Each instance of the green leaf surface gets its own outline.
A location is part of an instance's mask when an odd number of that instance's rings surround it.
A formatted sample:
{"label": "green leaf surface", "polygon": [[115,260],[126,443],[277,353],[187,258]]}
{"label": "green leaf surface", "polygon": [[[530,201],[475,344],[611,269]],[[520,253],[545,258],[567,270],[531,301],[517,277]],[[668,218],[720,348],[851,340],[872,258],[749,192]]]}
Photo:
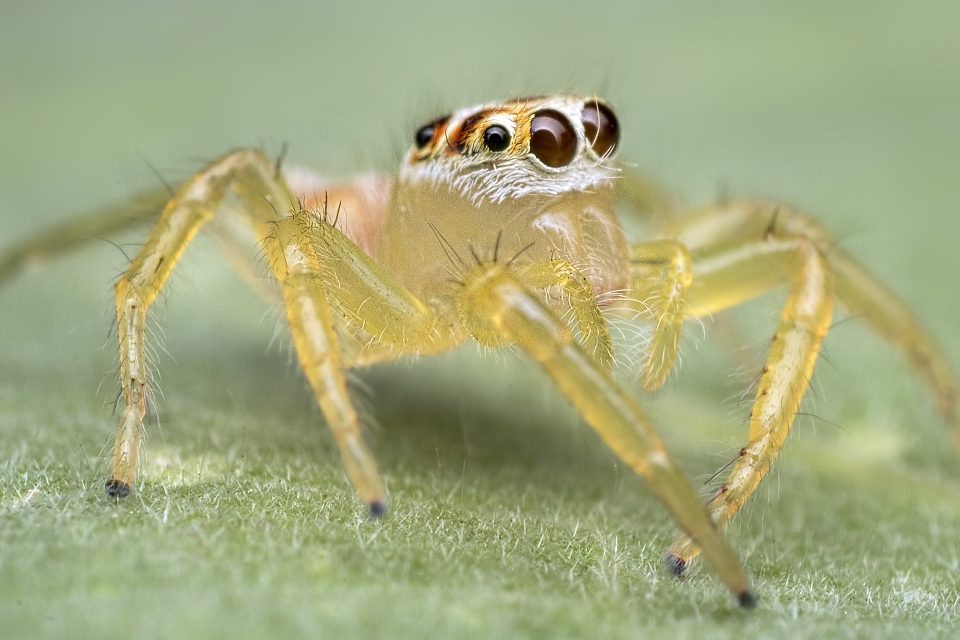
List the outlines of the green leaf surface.
{"label": "green leaf surface", "polygon": [[[112,283],[145,233],[142,227],[25,274],[0,290],[0,637],[84,637],[705,638],[951,637],[960,624],[960,467],[931,402],[898,353],[850,321],[831,332],[808,399],[774,471],[727,532],[754,579],[760,605],[741,612],[705,565],[697,562],[680,582],[667,575],[661,559],[677,528],[641,480],[622,468],[534,366],[515,356],[474,349],[355,372],[351,380],[392,499],[388,517],[370,522],[346,481],[334,444],[295,365],[280,311],[263,301],[229,270],[214,241],[202,236],[186,255],[156,308],[153,334],[162,394],[151,417],[141,486],[120,503],[104,496],[114,430],[115,346],[110,330]],[[0,253],[45,227],[158,184],[150,165],[174,184],[226,149],[259,144],[274,154],[288,141],[291,161],[339,174],[391,168],[418,124],[450,108],[507,95],[565,90],[603,93],[617,107],[624,129],[623,156],[662,178],[692,205],[725,192],[782,198],[819,215],[846,246],[911,303],[959,366],[960,117],[960,15],[950,3],[719,3],[701,2],[633,4],[401,4],[372,8],[303,3],[21,5],[4,9],[0,29]],[[758,370],[783,297],[774,295],[700,325],[691,324],[683,346],[683,366],[656,395],[637,394],[689,475],[702,483],[740,449],[748,407],[737,400]]]}

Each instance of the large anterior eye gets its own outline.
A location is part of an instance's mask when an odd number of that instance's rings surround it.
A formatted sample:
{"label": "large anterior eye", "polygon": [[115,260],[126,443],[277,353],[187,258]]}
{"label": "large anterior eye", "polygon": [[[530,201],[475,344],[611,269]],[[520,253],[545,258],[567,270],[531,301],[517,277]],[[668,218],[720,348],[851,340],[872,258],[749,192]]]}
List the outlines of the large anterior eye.
{"label": "large anterior eye", "polygon": [[530,137],[530,151],[542,162],[547,166],[557,168],[567,165],[573,158],[576,151],[577,141],[575,133],[569,121],[560,113],[550,110],[544,110],[535,114],[531,122]]}
{"label": "large anterior eye", "polygon": [[587,102],[582,112],[582,119],[587,141],[601,158],[611,152],[619,141],[619,128],[617,120],[611,109],[604,105],[597,102]]}

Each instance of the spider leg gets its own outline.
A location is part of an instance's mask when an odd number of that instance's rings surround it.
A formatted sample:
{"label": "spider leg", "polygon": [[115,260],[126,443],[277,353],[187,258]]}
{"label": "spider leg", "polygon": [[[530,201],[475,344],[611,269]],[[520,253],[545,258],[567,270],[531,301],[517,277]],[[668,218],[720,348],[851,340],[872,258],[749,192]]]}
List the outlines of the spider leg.
{"label": "spider leg", "polygon": [[[770,467],[796,414],[831,315],[831,296],[884,338],[901,349],[934,395],[955,443],[960,451],[960,400],[956,379],[942,350],[906,305],[854,258],[838,247],[823,227],[809,215],[783,205],[742,200],[703,209],[676,224],[670,235],[691,248],[694,277],[686,295],[689,315],[704,315],[728,308],[786,283],[793,283],[767,362],[760,377],[756,399],[751,414],[749,444],[741,450],[731,474],[708,505],[717,524],[723,527],[742,505]],[[696,543],[684,536],[670,549],[679,571],[699,553]]]}
{"label": "spider leg", "polygon": [[361,438],[358,420],[346,390],[334,315],[350,316],[373,333],[372,342],[382,340],[394,350],[412,351],[430,348],[435,333],[431,314],[414,297],[389,280],[360,248],[322,217],[324,212],[307,212],[300,209],[273,163],[258,150],[243,150],[220,157],[186,183],[168,203],[151,234],[116,285],[121,367],[121,387],[124,405],[114,451],[113,477],[106,483],[109,495],[126,495],[135,481],[142,436],[142,422],[149,396],[149,374],[146,361],[145,328],[148,308],[161,290],[174,265],[202,224],[217,213],[228,190],[238,196],[240,206],[225,207],[239,213],[262,244],[269,264],[280,283],[291,330],[301,364],[338,443],[350,479],[374,515],[380,515],[385,507],[384,491],[372,457]]}
{"label": "spider leg", "polygon": [[[276,223],[272,232],[262,239],[263,250],[280,287],[291,333],[300,363],[339,446],[346,471],[357,492],[376,518],[386,510],[386,495],[372,454],[364,443],[357,414],[349,398],[343,368],[357,364],[364,364],[395,357],[401,353],[432,353],[449,347],[456,338],[454,334],[438,331],[435,314],[419,300],[396,283],[356,244],[323,216],[301,209]],[[349,341],[349,349],[343,349],[344,338]]]}
{"label": "spider leg", "polygon": [[229,187],[245,182],[253,186],[254,191],[264,195],[256,197],[247,196],[254,225],[263,237],[269,230],[268,221],[279,216],[275,211],[286,212],[291,208],[291,198],[285,186],[274,179],[270,161],[260,152],[251,150],[231,153],[216,160],[186,183],[167,203],[157,223],[123,275],[115,284],[120,354],[120,379],[124,405],[114,449],[112,477],[107,482],[108,495],[125,496],[135,481],[143,433],[143,420],[150,391],[146,352],[146,331],[147,309],[159,293],[179,258],[202,224],[215,214]]}
{"label": "spider leg", "polygon": [[[373,264],[365,254],[331,225],[304,211],[299,211],[281,220],[263,242],[267,258],[280,284],[290,328],[302,368],[318,399],[321,408],[336,438],[347,473],[362,500],[369,506],[371,515],[377,518],[386,511],[386,495],[372,455],[363,440],[357,415],[348,395],[342,363],[337,328],[328,298],[334,300],[333,304],[351,309],[359,318],[369,319],[369,330],[378,332],[379,337],[409,351],[426,345],[431,328],[432,314],[410,295],[390,285],[385,278],[376,283],[371,277],[365,286],[353,287],[353,279],[360,275],[369,276]],[[339,258],[350,258],[350,249],[359,267],[333,271],[331,256],[339,252]],[[369,303],[366,313],[360,317],[360,305],[351,305],[350,297],[362,297]],[[379,283],[380,292],[375,298],[369,294]],[[394,299],[384,293],[394,293]]]}
{"label": "spider leg", "polygon": [[322,269],[312,245],[308,226],[302,214],[280,220],[272,234],[264,240],[264,247],[276,277],[280,283],[289,324],[302,368],[318,399],[322,411],[330,425],[340,449],[346,471],[361,498],[369,507],[372,515],[379,516],[386,510],[385,492],[371,452],[363,441],[356,412],[347,393],[346,382],[339,360],[340,349],[332,314],[325,295]]}
{"label": "spider leg", "polygon": [[100,209],[41,232],[11,248],[0,256],[0,287],[29,265],[41,263],[102,238],[109,236],[147,221],[154,221],[159,217],[161,208],[170,198],[170,193],[163,189],[156,189],[137,194],[129,201],[119,205]]}
{"label": "spider leg", "polygon": [[593,356],[604,369],[609,370],[613,367],[613,349],[608,327],[596,300],[592,286],[583,274],[566,260],[555,260],[533,263],[522,270],[523,280],[535,289],[547,289],[553,286],[557,286],[574,312],[579,327],[582,347]]}
{"label": "spider leg", "polygon": [[463,332],[441,321],[427,305],[395,281],[385,269],[327,219],[302,211],[293,216],[316,254],[324,281],[324,287],[337,329],[359,349],[351,354],[346,366],[365,365],[396,358],[400,354],[428,355],[450,348],[463,341]]}
{"label": "spider leg", "polygon": [[704,315],[732,306],[789,281],[791,270],[770,252],[760,252],[752,259],[765,261],[766,268],[754,268],[737,259],[735,252],[726,250],[734,243],[786,235],[808,237],[829,262],[835,283],[835,295],[840,304],[881,337],[902,351],[934,398],[960,456],[960,395],[957,378],[943,350],[905,302],[873,275],[858,260],[842,249],[821,224],[807,213],[777,203],[737,200],[722,206],[705,207],[676,224],[667,233],[689,247],[693,253],[695,278],[689,292],[688,311],[694,315]]}
{"label": "spider leg", "polygon": [[[830,325],[833,304],[834,278],[826,259],[807,237],[785,237],[749,242],[729,251],[740,261],[731,271],[741,278],[754,271],[762,280],[772,258],[781,262],[780,273],[792,271],[793,285],[783,310],[767,361],[762,371],[755,400],[750,415],[749,442],[741,450],[727,479],[707,505],[713,520],[722,529],[750,496],[771,467],[785,440],[810,379],[822,341]],[[668,554],[678,575],[699,551],[697,543],[686,534],[672,546]]]}
{"label": "spider leg", "polygon": [[691,257],[686,247],[677,241],[663,240],[631,246],[631,293],[643,306],[641,313],[652,317],[655,324],[642,374],[644,389],[653,390],[662,385],[672,369],[678,353],[683,322],[686,312],[686,294],[692,280],[693,271]]}
{"label": "spider leg", "polygon": [[835,274],[836,286],[838,299],[853,315],[861,317],[862,321],[883,338],[903,351],[916,372],[930,390],[952,436],[958,455],[960,455],[960,393],[956,377],[941,347],[922,325],[914,313],[887,287],[876,279],[857,261],[844,251],[837,249],[830,254],[830,262]]}
{"label": "spider leg", "polygon": [[743,606],[752,606],[755,600],[750,590],[748,579],[735,553],[713,524],[688,481],[669,455],[654,428],[637,403],[574,339],[568,327],[505,265],[491,263],[478,266],[467,272],[458,300],[462,318],[472,334],[498,332],[504,339],[514,343],[540,363],[571,403],[624,462],[647,479],[654,493],[663,501],[683,530],[697,542],[725,585],[736,595]]}

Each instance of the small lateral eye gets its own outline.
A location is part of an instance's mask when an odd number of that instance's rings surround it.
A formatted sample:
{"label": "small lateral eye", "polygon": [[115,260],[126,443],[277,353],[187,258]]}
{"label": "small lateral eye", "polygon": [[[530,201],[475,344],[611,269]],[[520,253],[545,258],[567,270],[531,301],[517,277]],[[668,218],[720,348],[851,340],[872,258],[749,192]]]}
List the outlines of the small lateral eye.
{"label": "small lateral eye", "polygon": [[487,148],[492,151],[497,152],[505,150],[509,146],[510,140],[510,134],[505,128],[499,125],[492,125],[485,130],[483,136],[484,143]]}
{"label": "small lateral eye", "polygon": [[569,121],[561,113],[551,110],[544,110],[535,114],[531,122],[530,135],[530,150],[541,162],[550,167],[556,168],[564,166],[571,162],[576,152],[577,140],[575,133]]}
{"label": "small lateral eye", "polygon": [[612,152],[619,141],[619,126],[616,117],[610,108],[598,102],[592,101],[585,104],[581,116],[587,141],[598,155],[602,157]]}
{"label": "small lateral eye", "polygon": [[436,127],[434,122],[429,124],[425,125],[418,130],[415,135],[415,142],[418,149],[423,149],[432,141]]}

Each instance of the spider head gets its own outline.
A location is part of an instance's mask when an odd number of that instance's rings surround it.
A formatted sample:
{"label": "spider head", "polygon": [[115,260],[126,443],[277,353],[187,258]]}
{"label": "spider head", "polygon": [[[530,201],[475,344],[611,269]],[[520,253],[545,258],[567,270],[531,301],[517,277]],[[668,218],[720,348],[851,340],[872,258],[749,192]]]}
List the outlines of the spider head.
{"label": "spider head", "polygon": [[564,260],[579,269],[599,295],[626,287],[628,248],[616,215],[614,180],[619,170],[614,158],[619,142],[619,126],[612,107],[596,97],[556,95],[492,103],[463,109],[428,123],[414,132],[414,144],[404,158],[386,216],[377,255],[410,291],[439,308],[450,304],[450,270],[464,266],[459,257],[475,255],[479,261],[506,256],[516,266],[555,259]]}
{"label": "spider head", "polygon": [[619,125],[613,109],[601,99],[579,96],[558,95],[518,99],[466,108],[423,125],[414,134],[414,145],[406,155],[400,171],[400,182],[416,187],[431,186],[469,199],[476,205],[533,195],[557,196],[570,191],[585,191],[610,180],[617,172],[613,159],[619,143]]}

